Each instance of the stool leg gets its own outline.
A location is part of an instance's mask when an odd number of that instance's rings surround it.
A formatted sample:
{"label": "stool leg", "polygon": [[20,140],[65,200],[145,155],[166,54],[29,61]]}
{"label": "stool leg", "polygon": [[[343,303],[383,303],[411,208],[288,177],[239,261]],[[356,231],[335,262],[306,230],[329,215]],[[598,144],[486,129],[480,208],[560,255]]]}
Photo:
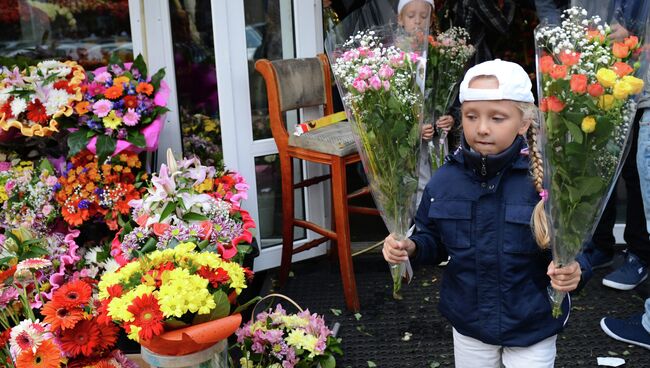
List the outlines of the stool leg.
{"label": "stool leg", "polygon": [[331,170],[332,176],[332,192],[337,235],[337,245],[340,265],[340,269],[345,297],[346,303],[349,310],[358,311],[360,307],[357,291],[352,259],[351,255],[350,232],[348,217],[346,181],[346,167],[342,158],[333,161]]}
{"label": "stool leg", "polygon": [[280,153],[282,184],[282,235],[283,239],[282,246],[282,252],[279,276],[279,281],[280,285],[284,285],[287,281],[292,261],[293,247],[293,232],[294,210],[293,166],[292,163],[293,160],[291,156],[285,153]]}

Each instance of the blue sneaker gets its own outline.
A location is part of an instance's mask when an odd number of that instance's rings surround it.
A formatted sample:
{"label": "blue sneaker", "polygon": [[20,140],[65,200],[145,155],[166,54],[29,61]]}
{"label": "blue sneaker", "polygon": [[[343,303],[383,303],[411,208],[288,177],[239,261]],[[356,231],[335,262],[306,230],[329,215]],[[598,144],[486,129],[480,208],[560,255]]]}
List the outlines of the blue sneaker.
{"label": "blue sneaker", "polygon": [[642,318],[641,314],[627,319],[618,319],[609,317],[601,318],[600,325],[603,331],[609,336],[616,340],[640,346],[650,350],[650,334],[643,326],[641,322]]}
{"label": "blue sneaker", "polygon": [[625,263],[617,269],[604,277],[602,283],[606,286],[620,290],[629,290],[633,289],[648,278],[647,266],[637,257],[628,251]]}
{"label": "blue sneaker", "polygon": [[613,253],[607,253],[595,247],[595,244],[590,247],[585,247],[583,253],[585,257],[589,262],[591,266],[592,270],[595,270],[608,267],[613,264]]}

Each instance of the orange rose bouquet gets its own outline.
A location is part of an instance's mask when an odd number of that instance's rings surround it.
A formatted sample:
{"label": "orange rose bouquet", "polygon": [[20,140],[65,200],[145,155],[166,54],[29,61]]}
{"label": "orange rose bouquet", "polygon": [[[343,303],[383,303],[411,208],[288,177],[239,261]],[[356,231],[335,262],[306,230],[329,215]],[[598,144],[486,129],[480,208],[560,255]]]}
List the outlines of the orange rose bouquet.
{"label": "orange rose bouquet", "polygon": [[[599,16],[589,17],[586,10],[575,7],[564,11],[562,26],[540,26],[535,33],[537,49],[538,94],[541,98],[540,106],[544,119],[539,140],[544,162],[545,209],[549,222],[550,238],[555,264],[560,267],[574,260],[583,243],[592,233],[604,208],[616,177],[621,169],[636,108],[636,100],[643,87],[643,81],[634,75],[641,75],[642,69],[638,60],[641,51],[639,38],[633,35],[619,41],[610,38],[610,26],[601,23]],[[556,317],[562,313],[560,307],[565,294],[550,289]]]}

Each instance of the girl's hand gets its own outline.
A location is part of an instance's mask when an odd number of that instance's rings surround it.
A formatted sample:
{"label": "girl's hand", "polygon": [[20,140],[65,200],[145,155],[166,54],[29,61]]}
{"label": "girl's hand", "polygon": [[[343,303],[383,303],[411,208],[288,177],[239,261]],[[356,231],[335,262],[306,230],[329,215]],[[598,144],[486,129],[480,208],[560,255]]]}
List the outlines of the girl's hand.
{"label": "girl's hand", "polygon": [[550,277],[552,287],[559,291],[569,292],[575,290],[580,282],[581,274],[580,265],[575,261],[561,268],[557,268],[552,260],[548,267],[547,275]]}
{"label": "girl's hand", "polygon": [[434,125],[426,123],[428,124],[424,124],[422,127],[421,135],[423,140],[429,141],[433,138],[434,130],[433,126]]}
{"label": "girl's hand", "polygon": [[382,252],[386,261],[390,263],[397,264],[402,263],[408,260],[409,256],[411,256],[415,253],[416,246],[414,242],[408,238],[402,241],[399,241],[394,238],[392,234],[385,238],[383,247]]}
{"label": "girl's hand", "polygon": [[452,116],[450,115],[444,115],[437,119],[436,124],[437,127],[447,132],[449,132],[453,126],[454,124],[454,120]]}

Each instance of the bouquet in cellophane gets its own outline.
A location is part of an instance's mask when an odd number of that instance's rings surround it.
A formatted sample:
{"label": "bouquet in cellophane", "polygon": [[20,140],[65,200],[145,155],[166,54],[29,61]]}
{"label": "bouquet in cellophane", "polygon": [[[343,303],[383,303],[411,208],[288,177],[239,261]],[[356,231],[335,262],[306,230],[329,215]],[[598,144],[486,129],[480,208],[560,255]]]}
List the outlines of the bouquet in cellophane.
{"label": "bouquet in cellophane", "polygon": [[[415,208],[424,96],[423,92],[427,45],[426,30],[409,35],[400,27],[390,24],[359,32],[328,50],[333,72],[340,90],[374,199],[389,231],[400,241],[406,237]],[[393,279],[393,296],[400,298],[401,281],[409,267],[408,263],[390,266]]]}
{"label": "bouquet in cellophane", "polygon": [[[458,86],[465,70],[466,65],[469,59],[474,53],[474,47],[470,43],[468,31],[460,27],[453,27],[435,36],[428,36],[427,75],[425,82],[425,118],[424,122],[434,125],[438,118],[448,113],[458,93]],[[437,128],[437,139],[429,140],[428,147],[432,170],[438,169],[444,162],[444,158],[449,152],[447,133]]]}
{"label": "bouquet in cellophane", "polygon": [[[550,241],[556,266],[561,267],[573,261],[584,241],[591,236],[623,164],[636,108],[636,98],[643,88],[644,82],[635,76],[644,75],[639,58],[641,51],[641,35],[632,35],[620,40],[613,39],[610,26],[602,22],[599,16],[590,17],[585,9],[574,7],[564,11],[562,26],[540,26],[535,33],[537,51],[538,93],[540,97],[540,108],[544,116],[539,142],[544,160],[545,211],[548,219]],[[562,314],[561,306],[565,293],[548,288],[554,306],[553,313],[556,317]]]}

